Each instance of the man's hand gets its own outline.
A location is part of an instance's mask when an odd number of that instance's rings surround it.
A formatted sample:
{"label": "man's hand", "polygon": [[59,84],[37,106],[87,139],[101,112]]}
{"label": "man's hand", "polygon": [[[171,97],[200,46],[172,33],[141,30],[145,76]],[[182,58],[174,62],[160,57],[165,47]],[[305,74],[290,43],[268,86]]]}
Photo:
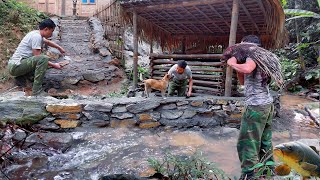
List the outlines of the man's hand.
{"label": "man's hand", "polygon": [[65,53],[65,51],[60,45],[58,49],[63,56]]}
{"label": "man's hand", "polygon": [[49,67],[51,67],[56,69],[60,69],[63,67],[58,63],[53,63],[49,61],[48,63]]}
{"label": "man's hand", "polygon": [[187,94],[188,97],[190,97],[192,93],[191,91],[188,91]]}
{"label": "man's hand", "polygon": [[236,64],[237,64],[237,59],[235,57],[231,57],[231,58],[227,60],[227,64],[232,67]]}

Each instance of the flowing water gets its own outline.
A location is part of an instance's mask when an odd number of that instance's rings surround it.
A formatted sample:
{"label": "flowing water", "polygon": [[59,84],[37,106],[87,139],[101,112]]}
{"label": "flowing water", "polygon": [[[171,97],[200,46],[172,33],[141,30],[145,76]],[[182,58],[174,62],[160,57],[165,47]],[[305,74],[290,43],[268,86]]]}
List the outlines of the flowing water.
{"label": "flowing water", "polygon": [[[209,161],[214,162],[232,179],[240,176],[240,166],[236,149],[237,136],[239,131],[234,128],[221,127],[214,129],[202,129],[198,127],[193,128],[185,130],[174,130],[167,128],[160,130],[127,129],[123,128],[118,129],[106,128],[95,129],[79,128],[70,133],[74,140],[69,149],[64,152],[57,151],[53,149],[49,148],[38,150],[29,148],[25,150],[21,150],[12,154],[16,162],[6,167],[3,171],[9,179],[52,179],[56,180],[69,179],[83,180],[90,179],[97,179],[101,176],[112,174],[124,174],[128,173],[143,176],[152,176],[155,172],[149,167],[148,158],[153,158],[161,160],[168,151],[175,155],[191,155],[199,149]],[[273,132],[273,141],[274,145],[295,140],[304,139],[318,139],[320,143],[320,130],[310,123],[310,119],[297,112],[291,114],[284,110],[282,112],[285,118],[279,118],[275,119],[274,124],[276,127]],[[316,108],[312,111],[319,116],[319,108]],[[0,174],[0,179],[6,179],[5,175]]]}

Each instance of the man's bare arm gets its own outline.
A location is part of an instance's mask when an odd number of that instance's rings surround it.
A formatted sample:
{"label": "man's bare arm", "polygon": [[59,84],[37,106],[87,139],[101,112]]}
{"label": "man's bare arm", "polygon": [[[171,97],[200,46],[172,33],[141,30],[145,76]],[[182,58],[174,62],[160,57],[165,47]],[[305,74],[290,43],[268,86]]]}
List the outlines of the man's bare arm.
{"label": "man's bare arm", "polygon": [[250,74],[256,67],[256,63],[251,59],[247,59],[245,63],[243,64],[239,64],[237,63],[237,59],[234,57],[230,58],[227,62],[227,64],[237,71],[238,72],[245,74]]}
{"label": "man's bare arm", "polygon": [[64,54],[65,52],[65,50],[60,46],[52,41],[48,40],[44,38],[44,43],[51,47],[53,47],[57,49],[62,53],[60,54]]}

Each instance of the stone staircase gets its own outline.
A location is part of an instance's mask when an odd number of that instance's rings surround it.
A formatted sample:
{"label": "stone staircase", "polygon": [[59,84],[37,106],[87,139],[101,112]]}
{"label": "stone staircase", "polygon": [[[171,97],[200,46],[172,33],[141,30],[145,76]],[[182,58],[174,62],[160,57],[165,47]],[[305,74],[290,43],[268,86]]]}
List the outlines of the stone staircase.
{"label": "stone staircase", "polygon": [[[101,53],[94,53],[92,47],[91,39],[93,30],[91,29],[87,20],[74,20],[54,19],[55,23],[58,24],[52,37],[52,40],[64,48],[66,52],[65,57],[61,56],[54,61],[59,62],[68,62],[62,69],[49,69],[46,74],[45,79],[45,90],[52,89],[62,92],[67,89],[77,90],[79,84],[86,84],[90,86],[96,86],[98,82],[105,82],[100,84],[105,85],[120,82],[124,75],[124,71],[116,66],[112,64],[112,59],[111,55],[106,55],[102,56]],[[52,48],[49,48],[47,51],[58,52]]]}

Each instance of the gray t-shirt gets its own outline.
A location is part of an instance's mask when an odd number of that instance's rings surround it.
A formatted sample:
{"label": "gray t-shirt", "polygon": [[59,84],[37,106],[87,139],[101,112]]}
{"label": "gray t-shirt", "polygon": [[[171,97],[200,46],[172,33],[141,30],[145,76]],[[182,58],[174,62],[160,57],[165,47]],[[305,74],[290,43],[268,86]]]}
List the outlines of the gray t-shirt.
{"label": "gray t-shirt", "polygon": [[266,76],[257,65],[256,70],[256,72],[253,72],[249,74],[245,74],[244,79],[246,103],[248,105],[264,105],[273,103],[273,98],[269,91],[268,79],[271,78]]}
{"label": "gray t-shirt", "polygon": [[39,30],[36,30],[29,32],[22,40],[16,50],[12,57],[10,58],[9,63],[10,64],[14,64],[18,65],[21,63],[21,59],[28,58],[33,56],[33,54],[32,50],[35,49],[41,49],[42,47],[43,42],[43,38],[40,34],[40,32]]}
{"label": "gray t-shirt", "polygon": [[184,80],[188,78],[188,79],[192,78],[192,74],[191,70],[189,66],[186,66],[185,71],[181,74],[179,74],[176,70],[178,66],[177,64],[176,64],[172,66],[168,72],[168,75],[169,73],[170,77],[173,77],[173,80]]}

